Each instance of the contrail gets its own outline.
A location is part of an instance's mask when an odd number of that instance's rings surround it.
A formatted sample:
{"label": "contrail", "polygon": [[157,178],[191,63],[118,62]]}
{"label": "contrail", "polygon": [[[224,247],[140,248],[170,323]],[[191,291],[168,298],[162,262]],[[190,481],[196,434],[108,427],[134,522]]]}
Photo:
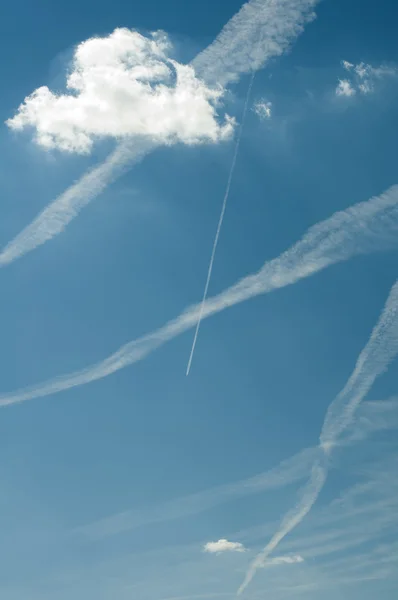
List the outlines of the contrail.
{"label": "contrail", "polygon": [[[262,67],[271,58],[282,54],[303,30],[305,23],[313,18],[312,8],[319,0],[248,0],[226,25],[210,46],[199,54],[191,63],[199,77],[209,83],[225,85],[238,79],[241,74],[254,71]],[[40,215],[8,244],[0,254],[0,267],[9,264],[62,232],[79,211],[104,190],[108,185],[116,180],[132,163],[136,162],[157,145],[148,141],[145,151],[131,149],[130,145],[118,145],[114,152],[100,165],[89,171],[51,203]],[[260,43],[253,49],[252,39],[259,39]]]}
{"label": "contrail", "polygon": [[255,559],[249,568],[242,584],[238,590],[238,595],[242,594],[253,578],[258,568],[262,568],[267,558],[285,536],[302,521],[309,511],[317,498],[323,486],[326,479],[327,472],[326,468],[322,466],[319,460],[312,466],[311,478],[302,490],[302,496],[295,508],[285,516],[278,531],[263,550]]}
{"label": "contrail", "polygon": [[337,442],[339,437],[351,423],[360,404],[371,388],[377,377],[386,371],[389,365],[398,354],[398,280],[393,286],[378,321],[371,334],[370,338],[358,357],[354,370],[344,387],[329,406],[322,428],[319,440],[319,449],[323,453],[325,462],[324,467],[315,462],[310,479],[304,489],[298,506],[283,519],[281,526],[268,544],[251,565],[238,592],[239,595],[244,591],[254,577],[256,571],[262,564],[269,554],[290,531],[299,524],[308,513],[317,499],[327,477],[327,459]]}
{"label": "contrail", "polygon": [[[381,195],[334,214],[332,217],[310,228],[304,236],[293,246],[277,258],[266,262],[258,272],[245,277],[221,293],[207,300],[204,305],[202,317],[209,317],[257,295],[265,294],[292,284],[316,273],[329,266],[369,252],[386,250],[396,247],[398,238],[398,186],[395,185]],[[141,360],[168,341],[195,326],[201,309],[201,305],[194,305],[159,329],[125,345],[106,359],[90,367],[49,381],[43,384],[5,394],[0,396],[0,407],[56,393],[103,378],[129,365]]]}
{"label": "contrail", "polygon": [[143,158],[154,145],[142,140],[136,140],[136,147],[129,143],[119,145],[107,158],[104,162],[89,171],[79,180],[59,196],[49,205],[20,233],[6,246],[0,254],[0,267],[10,263],[43,244],[63,231],[70,222],[87,204],[125,171],[127,167]]}
{"label": "contrail", "polygon": [[190,371],[203,313],[203,309],[207,296],[212,273],[215,256],[229,196],[232,181],[235,169],[241,140],[253,84],[254,82],[255,72],[253,71],[251,75],[243,109],[242,118],[235,146],[235,148],[222,205],[213,246],[203,295],[201,307],[190,354],[187,367],[186,374],[188,376]]}
{"label": "contrail", "polygon": [[[209,83],[220,84],[224,86],[236,80],[243,74],[261,69],[271,57],[279,56],[288,50],[293,40],[302,33],[306,24],[315,18],[313,9],[321,0],[251,0],[243,5],[224,27],[215,40],[191,62],[196,72]],[[254,46],[252,40],[259,40]]]}
{"label": "contrail", "polygon": [[[114,514],[78,528],[74,532],[92,539],[99,539],[135,529],[146,525],[180,519],[200,513],[227,502],[252,495],[282,488],[307,478],[310,470],[316,460],[324,457],[318,446],[304,449],[284,460],[275,466],[263,472],[249,478],[235,482],[226,484],[174,499],[170,501],[147,506],[143,509],[133,509]],[[347,428],[350,434],[345,438],[343,443],[339,442],[340,447],[344,448],[358,441],[363,440],[375,433],[398,428],[398,398],[362,403],[351,427]]]}
{"label": "contrail", "polygon": [[279,489],[306,478],[313,462],[319,452],[319,448],[307,448],[284,460],[274,467],[264,472],[244,480],[227,484],[175,499],[165,503],[148,506],[141,510],[135,509],[116,514],[79,528],[76,532],[84,535],[92,539],[97,539],[116,534],[145,525],[184,518],[202,512],[229,501],[270,490]]}

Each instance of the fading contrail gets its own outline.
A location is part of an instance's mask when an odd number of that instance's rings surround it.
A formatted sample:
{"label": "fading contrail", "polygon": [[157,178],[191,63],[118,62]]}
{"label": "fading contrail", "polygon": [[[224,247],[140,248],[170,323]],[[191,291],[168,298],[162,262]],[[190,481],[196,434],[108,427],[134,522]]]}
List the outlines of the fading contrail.
{"label": "fading contrail", "polygon": [[0,254],[0,267],[10,263],[36,248],[62,232],[65,228],[90,201],[104,190],[107,186],[121,175],[130,166],[141,159],[152,149],[153,145],[145,141],[137,139],[135,147],[132,143],[121,144],[110,154],[104,162],[90,170],[74,184],[59,196],[38,215],[33,221],[6,246]]}
{"label": "fading contrail", "polygon": [[[282,54],[303,30],[305,23],[314,18],[311,10],[320,0],[249,0],[226,25],[210,46],[199,54],[191,63],[200,78],[209,83],[225,85],[238,79],[240,75],[260,68],[271,58]],[[31,223],[6,246],[0,255],[0,267],[7,265],[43,244],[62,232],[79,211],[111,184],[132,164],[157,145],[153,142],[147,142],[148,148],[136,150],[128,144],[118,145],[114,152],[100,165],[89,171],[57,198],[34,219]],[[259,39],[260,43],[253,49],[253,39]]]}
{"label": "fading contrail", "polygon": [[250,567],[238,592],[240,594],[244,591],[254,576],[256,571],[284,537],[295,527],[299,524],[308,513],[317,499],[327,478],[327,459],[337,442],[340,436],[352,422],[356,411],[378,377],[385,372],[398,353],[398,280],[393,286],[378,321],[371,334],[370,338],[358,357],[355,367],[345,386],[329,406],[322,428],[319,440],[319,448],[324,456],[324,466],[314,463],[311,476],[303,491],[301,499],[297,507],[284,518],[279,529],[265,548],[256,558]]}
{"label": "fading contrail", "polygon": [[[176,498],[164,503],[159,503],[147,506],[142,509],[132,509],[111,515],[76,529],[75,533],[80,534],[92,540],[114,535],[147,525],[175,520],[198,514],[217,506],[237,499],[282,488],[307,478],[310,470],[316,460],[324,457],[318,446],[304,449],[284,460],[275,466],[261,473],[243,480],[218,486],[192,494]],[[339,441],[339,447],[344,448],[354,443],[365,439],[375,433],[398,428],[398,398],[361,403],[353,423],[348,429],[348,435],[343,442]]]}
{"label": "fading contrail", "polygon": [[204,305],[207,298],[208,290],[211,278],[215,256],[229,196],[233,177],[235,169],[241,140],[253,84],[254,83],[255,71],[251,75],[243,109],[242,118],[235,146],[233,158],[230,169],[225,192],[214,241],[204,290],[199,316],[195,330],[194,337],[186,371],[187,377],[189,374],[196,345],[198,335],[202,318]]}
{"label": "fading contrail", "polygon": [[[245,277],[223,292],[207,300],[203,308],[203,318],[216,314],[227,308],[258,295],[268,293],[292,284],[316,273],[331,265],[368,252],[387,250],[396,246],[398,239],[398,184],[381,195],[334,214],[332,217],[310,228],[307,232],[296,244],[276,258],[265,263],[257,273]],[[159,329],[125,345],[106,359],[90,367],[49,381],[45,383],[6,394],[0,395],[0,407],[53,394],[103,378],[129,365],[141,360],[163,344],[195,326],[201,309],[201,304],[191,307]]]}

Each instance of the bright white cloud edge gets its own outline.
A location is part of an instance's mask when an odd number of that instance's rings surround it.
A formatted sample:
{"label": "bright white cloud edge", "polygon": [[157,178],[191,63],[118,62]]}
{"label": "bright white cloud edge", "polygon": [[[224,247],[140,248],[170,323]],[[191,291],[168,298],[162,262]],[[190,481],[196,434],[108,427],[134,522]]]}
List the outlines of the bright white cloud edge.
{"label": "bright white cloud edge", "polygon": [[208,87],[203,80],[197,79],[192,65],[183,65],[170,58],[171,42],[165,33],[155,32],[146,37],[136,31],[118,27],[107,37],[93,37],[79,44],[75,51],[71,69],[66,82],[67,93],[56,94],[46,86],[39,87],[21,103],[15,116],[5,122],[11,129],[22,130],[28,127],[34,128],[36,142],[43,147],[78,153],[89,153],[96,139],[111,138],[120,140],[137,137],[141,139],[146,137],[161,144],[215,142],[229,138],[233,132],[234,120],[227,115],[220,121],[217,112],[224,91],[221,86]]}
{"label": "bright white cloud edge", "polygon": [[247,550],[242,543],[238,542],[233,542],[226,539],[221,539],[215,542],[208,542],[203,546],[204,551],[208,553],[217,554],[225,552],[244,552]]}

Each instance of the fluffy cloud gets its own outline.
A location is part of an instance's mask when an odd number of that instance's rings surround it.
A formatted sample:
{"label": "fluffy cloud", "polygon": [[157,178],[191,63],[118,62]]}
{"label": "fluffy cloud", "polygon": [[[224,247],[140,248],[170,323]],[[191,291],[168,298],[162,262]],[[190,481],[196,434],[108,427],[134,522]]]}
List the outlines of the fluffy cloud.
{"label": "fluffy cloud", "polygon": [[340,80],[336,89],[336,95],[341,96],[351,96],[355,95],[357,91],[362,94],[368,94],[374,91],[375,83],[380,80],[386,77],[393,77],[398,75],[398,68],[382,65],[378,67],[374,67],[369,64],[362,62],[356,65],[345,60],[341,62],[344,69],[350,74],[350,79],[346,79]]}
{"label": "fluffy cloud", "polygon": [[170,43],[165,33],[157,32],[147,37],[126,28],[119,28],[107,37],[89,39],[77,46],[66,82],[67,93],[56,94],[46,86],[40,87],[24,100],[14,117],[6,122],[9,127],[16,130],[34,127],[36,141],[42,146],[71,152],[84,153],[89,152],[95,140],[107,137],[122,139],[133,136],[152,139],[156,142],[169,144],[178,141],[188,144],[204,142],[216,142],[231,135],[235,123],[227,114],[221,123],[216,112],[223,94],[223,88],[210,88],[196,76],[192,66],[180,64],[169,58]]}
{"label": "fluffy cloud", "polygon": [[257,116],[262,120],[271,118],[272,114],[272,103],[270,102],[266,102],[265,100],[261,100],[257,102],[254,105],[253,109]]}
{"label": "fluffy cloud", "polygon": [[210,553],[214,553],[218,554],[224,552],[245,552],[245,548],[242,543],[229,541],[226,539],[221,539],[216,542],[209,542],[204,545],[204,551]]}
{"label": "fluffy cloud", "polygon": [[351,83],[346,79],[342,80],[340,80],[336,89],[336,95],[350,97],[356,94],[356,90],[352,87]]}

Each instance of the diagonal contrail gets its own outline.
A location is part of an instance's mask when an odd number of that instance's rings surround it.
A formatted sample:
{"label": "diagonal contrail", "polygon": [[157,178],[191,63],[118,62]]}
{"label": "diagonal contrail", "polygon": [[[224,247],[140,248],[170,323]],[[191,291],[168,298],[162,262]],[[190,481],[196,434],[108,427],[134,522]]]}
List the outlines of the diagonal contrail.
{"label": "diagonal contrail", "polygon": [[190,354],[187,367],[186,374],[188,376],[190,371],[198,335],[203,314],[203,310],[207,295],[212,273],[215,256],[229,196],[233,177],[235,169],[241,140],[250,98],[255,76],[254,70],[251,75],[243,109],[242,118],[237,137],[233,158],[230,169],[225,192],[223,199],[222,206],[217,227],[215,238],[213,244],[211,256],[202,300],[199,316],[194,335],[194,337]]}
{"label": "diagonal contrail", "polygon": [[[336,213],[328,219],[311,227],[301,239],[277,258],[266,262],[258,272],[245,277],[218,295],[210,298],[206,301],[203,310],[203,317],[209,317],[257,295],[269,293],[295,283],[320,271],[329,266],[369,252],[386,250],[396,247],[398,240],[398,186],[394,186],[382,195]],[[0,396],[0,407],[53,394],[103,378],[125,367],[143,359],[160,346],[195,326],[200,312],[200,305],[194,305],[156,331],[128,343],[106,359],[86,368],[29,388],[19,390]]]}

